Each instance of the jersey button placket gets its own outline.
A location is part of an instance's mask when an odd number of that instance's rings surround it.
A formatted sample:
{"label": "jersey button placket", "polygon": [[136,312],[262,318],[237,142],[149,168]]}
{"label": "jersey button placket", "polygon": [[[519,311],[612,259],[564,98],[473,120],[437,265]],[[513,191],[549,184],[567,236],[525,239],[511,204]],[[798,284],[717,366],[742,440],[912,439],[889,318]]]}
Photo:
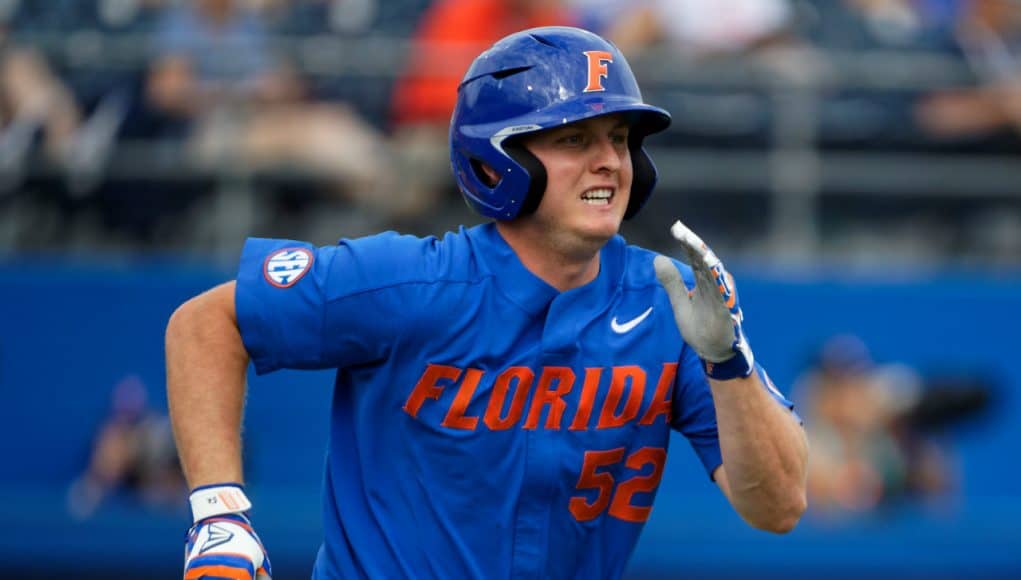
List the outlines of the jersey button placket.
{"label": "jersey button placket", "polygon": [[[534,429],[521,429],[526,441],[525,485],[518,506],[515,532],[514,559],[512,578],[544,578],[548,553],[551,511],[558,506],[552,505],[561,499],[557,497],[558,476],[562,441],[557,432],[546,429],[546,419],[551,409],[545,408],[539,415],[538,423]],[[570,323],[562,316],[557,316],[559,300],[554,300],[548,311],[542,337],[542,348],[536,364],[536,382],[529,405],[534,401],[540,387],[542,372],[548,367],[577,367],[577,355],[579,348],[576,333],[571,332]]]}

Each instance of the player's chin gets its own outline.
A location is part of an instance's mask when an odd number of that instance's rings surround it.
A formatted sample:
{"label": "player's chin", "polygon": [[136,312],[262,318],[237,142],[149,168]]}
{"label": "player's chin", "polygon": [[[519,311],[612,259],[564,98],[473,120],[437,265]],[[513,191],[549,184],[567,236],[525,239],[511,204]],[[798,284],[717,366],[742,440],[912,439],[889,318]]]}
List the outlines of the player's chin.
{"label": "player's chin", "polygon": [[607,241],[619,232],[622,221],[622,216],[608,214],[602,216],[598,219],[590,220],[580,229],[584,237],[594,241]]}

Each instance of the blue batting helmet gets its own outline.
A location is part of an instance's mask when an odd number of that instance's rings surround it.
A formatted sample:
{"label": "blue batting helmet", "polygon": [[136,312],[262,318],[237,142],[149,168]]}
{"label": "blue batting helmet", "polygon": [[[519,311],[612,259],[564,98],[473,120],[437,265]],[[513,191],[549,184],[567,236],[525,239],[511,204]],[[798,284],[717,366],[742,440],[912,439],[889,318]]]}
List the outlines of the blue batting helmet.
{"label": "blue batting helmet", "polygon": [[[670,123],[670,115],[662,109],[645,104],[629,64],[614,45],[593,33],[571,27],[543,27],[522,31],[503,38],[475,59],[461,82],[449,132],[452,167],[461,192],[469,205],[482,215],[498,219],[510,219],[533,212],[538,206],[546,187],[546,171],[537,158],[510,138],[597,116],[625,112],[631,119],[629,146],[635,172],[626,219],[636,214],[650,195],[657,179],[656,167],[642,146],[644,136],[664,130]],[[501,175],[501,179],[493,186],[481,174],[480,163],[485,163]]]}

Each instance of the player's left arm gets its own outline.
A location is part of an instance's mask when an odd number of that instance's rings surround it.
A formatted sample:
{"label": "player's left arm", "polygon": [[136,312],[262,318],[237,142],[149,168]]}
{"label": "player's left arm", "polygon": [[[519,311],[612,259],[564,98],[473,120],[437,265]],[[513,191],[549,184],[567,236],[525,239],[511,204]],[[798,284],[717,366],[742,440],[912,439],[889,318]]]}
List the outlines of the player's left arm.
{"label": "player's left arm", "polygon": [[807,442],[804,431],[793,414],[773,399],[758,374],[753,372],[750,376],[725,380],[709,379],[715,405],[723,464],[714,471],[713,477],[737,512],[750,524],[758,528],[780,533],[792,530],[806,508]]}
{"label": "player's left arm", "polygon": [[677,221],[671,231],[681,244],[682,251],[694,274],[695,287],[689,291],[673,261],[663,256],[657,256],[654,263],[657,276],[668,294],[683,338],[700,356],[711,388],[715,407],[723,464],[712,475],[738,513],[753,527],[781,533],[792,530],[806,508],[807,439],[797,417],[780,401],[784,400],[761,367],[756,364],[741,327],[743,318],[732,279],[714,253],[693,232]]}

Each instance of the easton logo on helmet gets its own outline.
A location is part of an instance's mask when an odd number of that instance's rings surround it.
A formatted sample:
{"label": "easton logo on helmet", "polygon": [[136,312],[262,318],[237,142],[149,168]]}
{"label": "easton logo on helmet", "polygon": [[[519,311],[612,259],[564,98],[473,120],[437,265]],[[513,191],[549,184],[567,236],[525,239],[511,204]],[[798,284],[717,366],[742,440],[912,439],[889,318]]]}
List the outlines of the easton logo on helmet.
{"label": "easton logo on helmet", "polygon": [[602,81],[608,74],[608,69],[607,64],[613,62],[613,58],[611,53],[607,51],[592,50],[584,52],[588,62],[588,78],[587,85],[583,92],[605,91]]}

